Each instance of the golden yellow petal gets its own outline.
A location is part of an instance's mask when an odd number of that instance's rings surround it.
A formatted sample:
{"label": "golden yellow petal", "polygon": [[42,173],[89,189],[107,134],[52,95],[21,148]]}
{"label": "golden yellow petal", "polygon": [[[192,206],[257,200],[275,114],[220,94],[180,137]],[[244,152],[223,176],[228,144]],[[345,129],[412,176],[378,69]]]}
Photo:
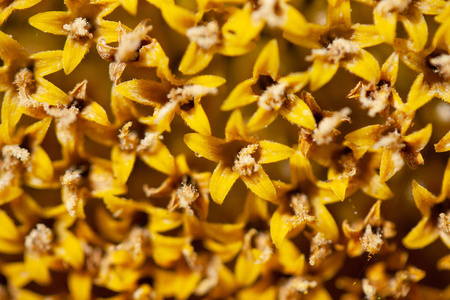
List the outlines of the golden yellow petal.
{"label": "golden yellow petal", "polygon": [[292,156],[295,151],[291,148],[282,144],[275,142],[265,140],[259,141],[260,149],[260,157],[258,161],[259,164],[263,164],[275,162],[283,160],[288,158]]}
{"label": "golden yellow petal", "polygon": [[70,13],[61,11],[48,11],[50,12],[45,12],[37,14],[33,16],[28,20],[30,25],[44,32],[53,34],[58,35],[67,35],[67,31],[63,29],[63,26],[71,22],[71,18]]}
{"label": "golden yellow petal", "polygon": [[409,249],[419,249],[423,248],[427,246],[436,240],[439,236],[439,231],[437,227],[433,225],[428,216],[424,216],[420,221],[402,240],[403,245]]}
{"label": "golden yellow petal", "polygon": [[249,120],[246,125],[246,129],[250,132],[254,132],[265,128],[271,124],[276,118],[278,115],[278,111],[274,110],[267,110],[263,108],[259,107],[258,107],[257,111],[253,114]]}
{"label": "golden yellow petal", "polygon": [[63,55],[63,68],[66,75],[70,74],[79,64],[85,55],[88,51],[92,43],[91,40],[84,41],[73,39],[68,37],[64,46]]}
{"label": "golden yellow petal", "polygon": [[253,70],[253,78],[257,78],[261,75],[270,75],[275,81],[277,78],[280,65],[279,52],[277,40],[273,39],[267,43],[263,49],[260,53],[255,63]]}
{"label": "golden yellow petal", "polygon": [[70,272],[68,276],[68,288],[70,292],[71,296],[74,300],[81,300],[90,299],[91,295],[92,283],[92,278],[89,273],[77,272]]}
{"label": "golden yellow petal", "polygon": [[218,163],[223,159],[223,148],[226,143],[224,140],[212,136],[208,136],[197,133],[191,133],[184,136],[184,141],[189,148],[196,153],[196,154]]}
{"label": "golden yellow petal", "polygon": [[214,57],[214,51],[211,49],[206,50],[198,46],[196,42],[190,42],[183,56],[178,69],[184,74],[188,75],[192,75],[197,73],[201,71],[206,68]]}
{"label": "golden yellow petal", "polygon": [[261,264],[256,264],[248,259],[245,253],[241,252],[236,261],[235,270],[235,274],[236,282],[241,286],[250,286],[257,279],[261,272],[263,265]]}
{"label": "golden yellow petal", "polygon": [[399,21],[401,21],[411,40],[413,41],[411,46],[412,50],[417,52],[423,50],[427,42],[428,34],[428,27],[425,19],[422,13],[419,9],[412,7],[408,12],[407,17],[405,16],[399,15]]}
{"label": "golden yellow petal", "polygon": [[294,94],[290,94],[289,97],[289,102],[282,106],[279,111],[282,116],[292,123],[312,130],[316,129],[316,122],[313,114],[308,106],[304,101]]}
{"label": "golden yellow petal", "polygon": [[227,111],[247,105],[257,101],[259,97],[253,93],[252,89],[252,85],[256,83],[254,79],[248,79],[238,84],[230,93],[221,106],[221,110]]}
{"label": "golden yellow petal", "polygon": [[180,115],[189,127],[194,130],[201,134],[206,135],[211,135],[211,130],[209,121],[207,116],[201,104],[197,102],[194,102],[194,106],[188,110],[183,110],[181,107]]}
{"label": "golden yellow petal", "polygon": [[218,204],[222,204],[226,196],[231,188],[235,182],[239,177],[238,173],[231,170],[231,168],[226,166],[221,162],[220,162],[215,169],[211,177],[210,182],[210,191],[212,199]]}
{"label": "golden yellow petal", "polygon": [[248,188],[255,194],[263,199],[270,201],[276,201],[277,197],[275,188],[269,177],[265,172],[261,166],[258,169],[250,175],[246,175],[240,176]]}
{"label": "golden yellow petal", "polygon": [[392,44],[393,43],[396,36],[396,30],[397,18],[398,16],[396,12],[388,13],[386,14],[380,11],[380,9],[374,9],[374,24],[380,34],[384,37],[386,42],[390,44]]}
{"label": "golden yellow petal", "polygon": [[311,91],[315,91],[322,87],[330,81],[336,73],[339,67],[339,63],[330,63],[320,59],[315,59],[310,70],[310,87]]}

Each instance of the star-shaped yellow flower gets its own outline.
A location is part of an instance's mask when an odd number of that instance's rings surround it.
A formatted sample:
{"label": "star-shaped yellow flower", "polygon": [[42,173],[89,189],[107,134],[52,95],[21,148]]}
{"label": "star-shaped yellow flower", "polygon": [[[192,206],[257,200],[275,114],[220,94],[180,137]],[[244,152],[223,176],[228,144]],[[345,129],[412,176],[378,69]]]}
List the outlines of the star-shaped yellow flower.
{"label": "star-shaped yellow flower", "polygon": [[107,43],[117,41],[118,37],[116,29],[117,29],[118,22],[106,21],[102,19],[111,12],[120,4],[112,2],[105,4],[92,3],[84,1],[66,0],[65,3],[69,11],[53,11],[40,13],[30,18],[29,23],[34,27],[45,32],[57,35],[63,35],[67,36],[63,52],[63,67],[65,74],[71,73],[78,65],[84,57],[92,44],[96,42],[98,38],[103,37]]}
{"label": "star-shaped yellow flower", "polygon": [[234,183],[240,177],[249,189],[261,198],[272,201],[276,199],[276,192],[273,184],[268,176],[262,168],[261,164],[276,162],[290,157],[294,151],[289,147],[278,143],[265,140],[258,140],[247,135],[244,126],[240,110],[235,110],[231,115],[227,123],[225,131],[225,139],[218,138],[197,133],[193,133],[185,135],[184,141],[192,151],[218,164],[213,173],[210,182],[210,190],[212,198],[215,202],[221,204]]}
{"label": "star-shaped yellow flower", "polygon": [[410,249],[419,249],[425,247],[433,242],[440,237],[444,244],[450,249],[450,208],[449,204],[450,194],[450,159],[447,164],[443,178],[442,186],[440,195],[437,197],[420,185],[415,181],[413,181],[412,188],[413,195],[417,208],[421,211],[422,217],[418,224],[404,237],[402,241],[405,246]]}
{"label": "star-shaped yellow flower", "polygon": [[164,19],[170,27],[179,33],[188,37],[189,44],[181,61],[178,69],[185,74],[195,74],[206,68],[214,57],[215,53],[219,53],[226,56],[235,56],[242,55],[250,51],[254,46],[252,41],[259,33],[264,23],[262,22],[253,23],[251,16],[252,11],[250,6],[246,6],[242,9],[230,6],[219,6],[211,5],[207,7],[203,0],[198,8],[198,13],[194,13],[170,1],[148,0],[160,9]]}
{"label": "star-shaped yellow flower", "polygon": [[313,130],[316,125],[313,114],[309,108],[295,93],[299,91],[307,84],[309,75],[308,73],[293,73],[281,78],[278,73],[280,65],[278,45],[276,40],[271,40],[264,48],[259,55],[255,63],[253,70],[253,77],[244,81],[236,86],[221,106],[221,110],[230,110],[250,104],[254,102],[258,102],[258,109],[249,120],[246,126],[249,131],[255,131],[264,128],[273,122],[279,114],[294,124]]}

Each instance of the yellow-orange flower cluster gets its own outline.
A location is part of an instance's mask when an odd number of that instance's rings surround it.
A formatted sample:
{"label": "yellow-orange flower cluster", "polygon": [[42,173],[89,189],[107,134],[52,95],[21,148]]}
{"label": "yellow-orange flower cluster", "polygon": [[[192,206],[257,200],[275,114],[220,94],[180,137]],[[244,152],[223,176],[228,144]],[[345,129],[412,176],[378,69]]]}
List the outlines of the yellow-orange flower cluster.
{"label": "yellow-orange flower cluster", "polygon": [[162,299],[343,299],[450,299],[450,2],[442,0],[144,0],[67,0],[63,1],[0,0],[0,300],[95,299],[127,300]]}

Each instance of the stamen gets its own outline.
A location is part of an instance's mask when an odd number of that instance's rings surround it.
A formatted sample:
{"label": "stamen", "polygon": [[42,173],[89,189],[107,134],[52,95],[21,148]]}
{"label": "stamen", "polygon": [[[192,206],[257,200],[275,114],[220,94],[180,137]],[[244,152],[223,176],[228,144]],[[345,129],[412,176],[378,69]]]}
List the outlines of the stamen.
{"label": "stamen", "polygon": [[259,98],[258,103],[259,106],[266,110],[276,110],[280,109],[286,99],[285,92],[288,85],[286,83],[282,82],[270,86],[267,88]]}
{"label": "stamen", "polygon": [[325,235],[323,233],[319,232],[311,239],[310,253],[309,264],[312,266],[319,264],[324,261],[326,257],[330,254],[331,254],[331,249],[332,241],[330,240],[325,239]]}
{"label": "stamen", "polygon": [[281,27],[285,25],[287,20],[287,6],[284,1],[276,0],[258,0],[258,5],[257,9],[253,11],[251,17],[253,21],[265,21],[269,27]]}
{"label": "stamen", "polygon": [[332,114],[332,115],[321,120],[317,127],[313,132],[313,140],[316,144],[321,145],[330,143],[333,139],[334,135],[334,130],[339,124],[345,120],[349,120],[348,116],[351,112],[350,108],[346,107],[339,111]]}
{"label": "stamen", "polygon": [[310,213],[311,207],[309,203],[308,198],[305,194],[296,194],[291,197],[291,201],[290,205],[291,207],[294,211],[297,218],[296,217],[296,222],[301,223],[299,224],[306,222],[314,222],[316,218],[315,217],[310,215]]}
{"label": "stamen", "polygon": [[192,184],[188,184],[182,183],[180,188],[178,188],[176,192],[178,199],[178,203],[180,207],[185,209],[186,213],[191,216],[195,215],[193,209],[192,211],[191,205],[194,201],[198,199],[199,195],[199,194],[196,188]]}
{"label": "stamen", "polygon": [[118,136],[120,144],[120,149],[126,151],[130,151],[135,150],[139,143],[139,138],[137,133],[135,132],[131,132],[130,129],[132,125],[131,121],[125,124],[120,130],[120,132]]}
{"label": "stamen", "polygon": [[370,283],[369,279],[365,278],[363,279],[362,280],[362,289],[366,299],[369,300],[376,300],[377,298],[376,292],[376,288],[370,284]]}
{"label": "stamen", "polygon": [[256,161],[254,157],[255,152],[259,149],[259,144],[251,144],[241,149],[236,158],[233,165],[232,169],[234,172],[238,172],[241,176],[249,176],[258,171],[260,166]]}
{"label": "stamen", "polygon": [[434,71],[438,73],[446,79],[450,79],[450,55],[446,54],[442,54],[440,55],[430,59],[429,61],[431,65],[432,65],[437,68]]}
{"label": "stamen", "polygon": [[162,135],[156,132],[146,132],[144,138],[145,139],[140,140],[139,144],[136,149],[139,152],[146,152],[150,153],[153,152],[157,144],[158,140],[162,139]]}
{"label": "stamen", "polygon": [[349,55],[355,55],[360,53],[361,51],[360,47],[356,44],[348,40],[341,38],[337,38],[330,44],[329,44],[327,48],[315,49],[312,50],[310,55],[306,57],[306,61],[313,61],[316,59],[325,59],[333,63],[337,63]]}
{"label": "stamen", "polygon": [[67,31],[69,33],[69,37],[73,39],[77,39],[87,38],[91,39],[93,38],[93,34],[88,31],[92,28],[91,24],[85,18],[77,17],[73,22],[66,24],[63,25],[63,29]]}
{"label": "stamen", "polygon": [[186,32],[187,36],[191,42],[196,42],[198,46],[206,50],[207,50],[216,45],[220,44],[219,33],[219,25],[217,21],[212,21],[204,25],[200,25],[195,27],[189,28]]}
{"label": "stamen", "polygon": [[308,293],[311,288],[315,288],[317,285],[317,281],[309,281],[301,277],[291,277],[281,286],[279,290],[278,299],[282,300],[297,299],[296,295],[297,293],[308,294]]}
{"label": "stamen", "polygon": [[31,255],[39,257],[49,253],[51,249],[51,243],[53,239],[53,234],[52,230],[47,227],[43,224],[37,224],[35,229],[31,230],[31,232],[26,236],[25,241],[25,245],[27,252]]}
{"label": "stamen", "polygon": [[380,232],[374,233],[370,224],[369,223],[366,227],[365,233],[363,235],[360,239],[361,245],[364,250],[365,251],[371,254],[375,254],[379,252],[384,243],[382,234]]}
{"label": "stamen", "polygon": [[448,214],[442,213],[439,214],[438,224],[438,228],[442,231],[448,234],[450,234],[450,211],[446,213]]}

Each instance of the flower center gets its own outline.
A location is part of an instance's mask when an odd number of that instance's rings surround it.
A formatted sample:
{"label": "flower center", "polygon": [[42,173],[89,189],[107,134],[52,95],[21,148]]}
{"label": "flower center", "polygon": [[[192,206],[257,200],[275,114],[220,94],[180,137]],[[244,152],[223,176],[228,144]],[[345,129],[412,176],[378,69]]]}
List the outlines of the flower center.
{"label": "flower center", "polygon": [[333,42],[326,47],[328,48],[314,49],[312,50],[310,55],[306,57],[306,61],[313,61],[316,59],[325,59],[333,63],[337,63],[349,55],[355,55],[361,52],[360,47],[356,44],[348,40],[342,38],[338,38],[331,41]]}
{"label": "flower center", "polygon": [[52,230],[47,227],[43,224],[37,224],[36,229],[31,230],[31,232],[26,236],[25,241],[25,246],[28,253],[34,256],[41,256],[46,254],[50,252],[51,248],[51,243],[53,239],[53,234]]}
{"label": "flower center", "polygon": [[250,144],[240,150],[235,160],[233,165],[232,170],[239,173],[242,176],[249,176],[258,171],[261,166],[255,161],[254,155],[259,148],[259,144]]}
{"label": "flower center", "polygon": [[220,43],[219,32],[219,26],[218,22],[214,20],[214,21],[209,22],[205,25],[201,25],[190,28],[186,31],[187,36],[191,42],[195,42],[201,48],[207,50],[216,45]]}
{"label": "flower center", "polygon": [[313,140],[319,145],[328,144],[333,140],[335,128],[342,122],[350,119],[347,117],[351,112],[350,108],[346,107],[339,111],[334,113],[330,116],[326,117],[322,119],[318,126],[313,132]]}
{"label": "flower center", "polygon": [[185,209],[186,213],[191,216],[195,214],[190,206],[194,201],[198,199],[199,195],[199,193],[193,184],[185,184],[184,181],[178,189],[177,188],[176,194],[178,198],[178,203],[180,207]]}
{"label": "flower center", "polygon": [[378,3],[378,4],[376,8],[378,10],[385,16],[390,13],[395,12],[401,13],[405,11],[409,6],[411,4],[412,0],[383,0]]}
{"label": "flower center", "polygon": [[252,20],[256,21],[260,21],[265,20],[269,27],[280,27],[286,24],[287,18],[287,9],[286,5],[283,1],[277,0],[258,0],[257,5],[257,9],[253,11],[251,16]]}
{"label": "flower center", "polygon": [[286,98],[285,93],[286,87],[287,89],[287,84],[283,82],[279,83],[277,83],[266,88],[262,95],[259,97],[258,104],[261,107],[266,110],[276,110],[280,109]]}
{"label": "flower center", "polygon": [[442,54],[440,55],[429,59],[429,63],[436,68],[432,70],[436,73],[438,73],[446,79],[449,80],[450,78],[450,55],[446,54]]}
{"label": "flower center", "polygon": [[450,234],[450,211],[445,214],[446,213],[440,213],[439,215],[438,224],[438,228],[442,231],[448,234]]}
{"label": "flower center", "polygon": [[130,151],[135,150],[139,143],[139,138],[137,133],[135,132],[130,131],[131,125],[132,127],[132,122],[130,121],[125,124],[120,130],[120,132],[118,136],[120,144],[120,149],[126,151]]}
{"label": "flower center", "polygon": [[93,34],[89,31],[92,27],[90,23],[85,18],[77,17],[73,22],[66,24],[63,25],[63,29],[67,31],[69,34],[69,38],[80,40],[78,39],[87,38],[91,39],[93,38]]}
{"label": "flower center", "polygon": [[310,215],[310,213],[311,207],[309,203],[308,198],[305,194],[296,194],[291,196],[291,201],[290,206],[293,210],[297,219],[296,221],[300,223],[308,222],[312,222],[315,221],[315,217]]}
{"label": "flower center", "polygon": [[383,241],[382,234],[379,232],[374,233],[370,224],[368,224],[362,237],[360,237],[360,240],[362,248],[367,252],[371,254],[375,254],[379,252],[384,242]]}

